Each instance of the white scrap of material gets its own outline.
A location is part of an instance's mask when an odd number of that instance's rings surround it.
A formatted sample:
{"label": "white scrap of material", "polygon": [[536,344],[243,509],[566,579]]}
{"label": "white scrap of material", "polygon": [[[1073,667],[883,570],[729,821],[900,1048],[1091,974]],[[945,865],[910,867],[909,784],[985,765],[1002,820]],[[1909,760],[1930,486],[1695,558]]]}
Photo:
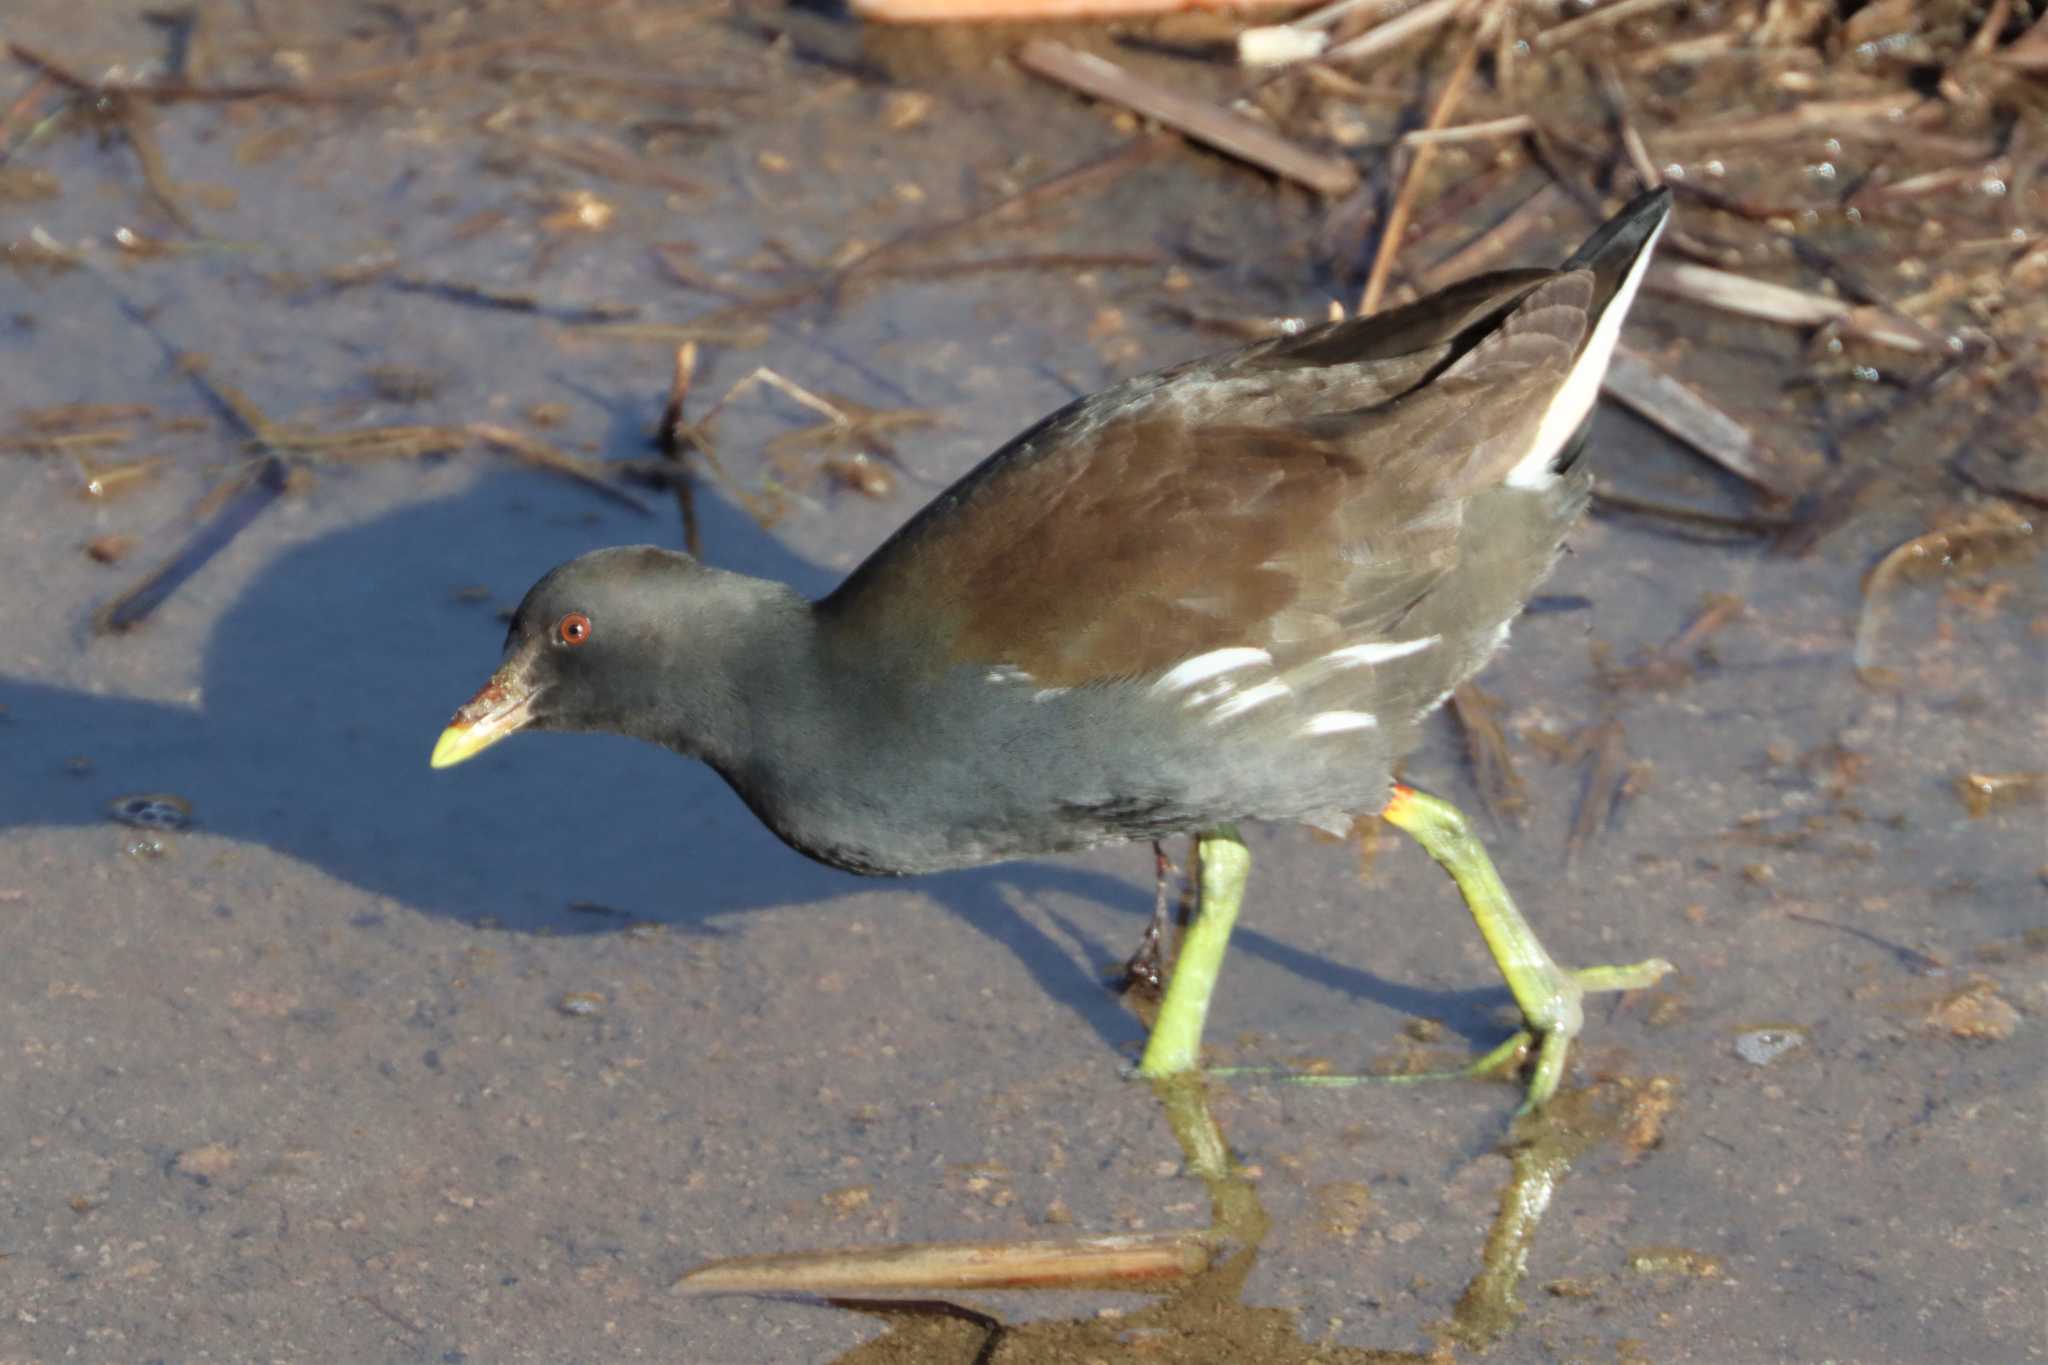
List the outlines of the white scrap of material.
{"label": "white scrap of material", "polygon": [[1274,25],[1248,29],[1240,33],[1238,40],[1238,53],[1241,64],[1254,67],[1288,65],[1320,56],[1328,45],[1330,34],[1326,31],[1299,28],[1291,25]]}

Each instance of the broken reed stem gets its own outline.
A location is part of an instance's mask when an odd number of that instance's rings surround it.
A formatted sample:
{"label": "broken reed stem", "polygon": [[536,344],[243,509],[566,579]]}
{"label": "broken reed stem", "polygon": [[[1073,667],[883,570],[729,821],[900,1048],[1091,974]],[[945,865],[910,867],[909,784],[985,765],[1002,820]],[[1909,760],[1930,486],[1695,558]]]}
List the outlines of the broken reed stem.
{"label": "broken reed stem", "polygon": [[1100,56],[1044,38],[1031,40],[1017,53],[1016,62],[1034,74],[1091,97],[1126,107],[1204,144],[1334,198],[1348,193],[1357,185],[1358,173],[1347,159],[1321,154],[1287,139],[1261,123],[1139,77]]}
{"label": "broken reed stem", "polygon": [[[1377,311],[1385,292],[1394,259],[1423,182],[1424,174],[1436,155],[1436,143],[1424,142],[1414,147],[1400,188],[1384,226],[1369,276],[1357,309],[1357,316],[1368,316]],[[1489,0],[1437,101],[1423,131],[1436,132],[1446,129],[1476,68],[1478,57],[1498,25],[1504,22],[1509,0]]]}
{"label": "broken reed stem", "polygon": [[1545,53],[1553,51],[1588,33],[1649,12],[1675,4],[1677,0],[1615,0],[1615,2],[1559,24],[1536,37],[1533,46],[1537,52]]}
{"label": "broken reed stem", "polygon": [[1396,47],[1437,24],[1448,21],[1466,0],[1426,0],[1423,4],[1378,24],[1361,34],[1342,43],[1323,54],[1322,60],[1328,63],[1361,61]]}
{"label": "broken reed stem", "polygon": [[686,552],[701,559],[701,532],[694,499],[694,486],[688,474],[687,455],[703,446],[699,434],[685,422],[684,412],[697,367],[698,347],[696,341],[685,341],[675,351],[671,390],[657,430],[657,444],[662,456],[677,467],[673,490],[678,507]]}
{"label": "broken reed stem", "polygon": [[1741,479],[1774,500],[1786,501],[1797,491],[1787,485],[1777,471],[1783,466],[1780,458],[1741,423],[1635,351],[1617,345],[1603,383],[1603,391],[1725,471]]}

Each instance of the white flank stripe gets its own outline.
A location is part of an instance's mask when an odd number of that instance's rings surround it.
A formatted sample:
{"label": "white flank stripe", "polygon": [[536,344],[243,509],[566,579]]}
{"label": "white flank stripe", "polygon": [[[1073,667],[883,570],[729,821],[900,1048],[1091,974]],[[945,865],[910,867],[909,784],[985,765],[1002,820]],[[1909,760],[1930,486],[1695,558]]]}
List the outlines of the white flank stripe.
{"label": "white flank stripe", "polygon": [[1533,489],[1547,488],[1557,478],[1550,465],[1592,409],[1627,314],[1665,225],[1661,221],[1642,247],[1627,276],[1600,317],[1592,335],[1542,419],[1530,450],[1512,469],[1505,480],[1506,486]]}
{"label": "white flank stripe", "polygon": [[1252,666],[1271,664],[1271,656],[1266,651],[1250,647],[1230,647],[1212,651],[1183,661],[1161,677],[1151,689],[1154,694],[1163,694],[1183,690],[1224,673]]}
{"label": "white flank stripe", "polygon": [[1338,649],[1324,656],[1324,663],[1339,668],[1382,663],[1414,654],[1439,642],[1440,636],[1432,635],[1411,640],[1396,642],[1370,642]]}
{"label": "white flank stripe", "polygon": [[1302,727],[1300,733],[1305,736],[1315,736],[1376,727],[1378,723],[1376,716],[1370,713],[1355,711],[1329,711],[1312,716]]}
{"label": "white flank stripe", "polygon": [[1284,682],[1274,679],[1231,696],[1218,705],[1209,717],[1210,723],[1216,723],[1242,713],[1276,698],[1291,694],[1291,688]]}

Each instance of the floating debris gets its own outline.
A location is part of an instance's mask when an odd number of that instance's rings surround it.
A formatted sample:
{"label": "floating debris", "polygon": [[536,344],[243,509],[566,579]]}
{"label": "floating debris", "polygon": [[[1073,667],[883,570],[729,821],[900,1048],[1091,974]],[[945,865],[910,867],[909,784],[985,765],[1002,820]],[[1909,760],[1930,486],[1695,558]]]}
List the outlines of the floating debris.
{"label": "floating debris", "polygon": [[43,434],[67,433],[150,418],[155,412],[154,406],[137,403],[115,403],[93,404],[76,403],[20,410],[16,415],[17,424],[22,431]]}
{"label": "floating debris", "polygon": [[613,485],[604,463],[574,456],[549,443],[495,423],[471,422],[465,430],[490,448],[510,454],[533,466],[566,476],[594,492],[643,516],[653,516],[653,510],[638,497]]}
{"label": "floating debris", "polygon": [[184,799],[171,793],[139,793],[114,798],[106,807],[108,815],[119,823],[133,827],[160,832],[178,832],[189,828],[192,822],[192,806]]}
{"label": "floating debris", "polygon": [[289,473],[283,461],[272,455],[258,461],[241,475],[222,484],[197,510],[201,521],[185,544],[164,562],[94,613],[94,630],[100,634],[119,633],[138,626],[185,581],[190,578],[284,491]]}
{"label": "floating debris", "polygon": [[218,1142],[184,1150],[175,1158],[174,1167],[179,1174],[190,1176],[203,1182],[225,1175],[236,1163],[236,1153],[230,1148]]}
{"label": "floating debris", "polygon": [[445,386],[445,376],[436,371],[405,365],[380,365],[369,368],[364,375],[372,392],[378,399],[388,402],[410,404],[423,402],[436,396]]}
{"label": "floating debris", "polygon": [[1628,1258],[1629,1269],[1641,1274],[1706,1279],[1720,1278],[1726,1271],[1719,1257],[1680,1246],[1646,1246],[1630,1251]]}
{"label": "floating debris", "polygon": [[1711,462],[1773,498],[1789,497],[1794,491],[1780,472],[1785,461],[1747,428],[1684,383],[1663,372],[1648,359],[1624,346],[1617,346],[1603,382],[1604,391]]}
{"label": "floating debris", "polygon": [[502,289],[474,282],[433,278],[421,275],[398,273],[389,278],[389,286],[401,292],[431,296],[457,304],[538,315],[566,323],[604,323],[634,318],[641,312],[638,305],[623,302],[561,303],[550,302],[530,292]]}
{"label": "floating debris", "polygon": [[1097,99],[1119,104],[1229,155],[1333,197],[1348,193],[1358,185],[1358,172],[1348,159],[1317,153],[1274,132],[1270,126],[1136,76],[1104,58],[1050,39],[1034,39],[1023,47],[1015,60],[1032,73]]}
{"label": "floating debris", "polygon": [[82,481],[79,491],[81,496],[93,499],[111,499],[141,487],[156,477],[170,463],[165,457],[152,457],[104,466],[79,465]]}
{"label": "floating debris", "polygon": [[566,136],[511,133],[487,127],[521,150],[626,184],[636,184],[691,196],[710,195],[710,188],[624,146],[593,135]]}
{"label": "floating debris", "polygon": [[925,122],[935,106],[936,101],[931,95],[922,91],[904,89],[891,91],[884,95],[881,116],[882,126],[893,132],[906,132]]}
{"label": "floating debris", "polygon": [[1746,538],[1775,537],[1782,541],[1796,532],[1807,529],[1807,522],[1781,517],[1761,515],[1729,515],[1617,493],[1597,480],[1592,497],[1595,513],[1604,515],[1617,513],[1647,517],[1672,524],[1671,534],[1684,538],[1718,542]]}
{"label": "floating debris", "polygon": [[1927,1028],[1971,1042],[1992,1042],[2010,1039],[2018,1027],[2019,1013],[1998,994],[1995,983],[1985,977],[1975,977],[1958,990],[1944,997],[1928,1010],[1923,1022]]}
{"label": "floating debris", "polygon": [[1962,335],[1944,337],[1900,315],[1872,305],[1857,306],[1840,299],[1687,262],[1652,264],[1644,279],[1650,290],[1754,319],[1798,327],[1836,326],[1846,336],[1909,353],[1939,353],[1963,347]]}
{"label": "floating debris", "polygon": [[39,271],[56,274],[80,268],[85,263],[77,253],[65,247],[40,226],[32,227],[25,238],[0,243],[0,263],[20,272]]}
{"label": "floating debris", "polygon": [[882,500],[891,496],[895,490],[895,477],[888,468],[865,452],[857,452],[842,458],[829,458],[823,462],[823,469],[837,484],[874,500]]}
{"label": "floating debris", "polygon": [[118,427],[93,430],[63,431],[38,430],[24,424],[24,432],[17,434],[0,435],[0,450],[39,455],[61,454],[125,444],[133,438],[132,430]]}
{"label": "floating debris", "polygon": [[1627,1084],[1628,1100],[1623,1113],[1621,1140],[1625,1150],[1624,1164],[1634,1165],[1663,1143],[1664,1121],[1677,1106],[1677,1082],[1669,1077],[1657,1075],[1641,1086]]}
{"label": "floating debris", "polygon": [[1968,773],[1954,778],[1954,787],[1970,818],[1981,818],[1995,810],[2019,803],[2038,803],[2048,798],[2048,771],[2031,771],[1994,774]]}
{"label": "floating debris", "polygon": [[876,1294],[974,1289],[1107,1286],[1128,1290],[1180,1283],[1208,1268],[1216,1239],[1205,1230],[1070,1240],[1020,1239],[1010,1241],[912,1244],[741,1257],[711,1262],[692,1270],[675,1283],[676,1291],[687,1294]]}
{"label": "floating debris", "polygon": [[556,1007],[560,1013],[573,1017],[593,1017],[602,1013],[607,1002],[603,994],[592,992],[567,992],[558,999]]}
{"label": "floating debris", "polygon": [[1697,659],[1703,654],[1708,640],[1739,616],[1744,606],[1743,599],[1728,594],[1708,593],[1692,619],[1671,639],[1639,656],[1634,663],[1622,668],[1598,667],[1600,681],[1614,690],[1661,690],[1679,687],[1691,680]]}
{"label": "floating debris", "polygon": [[[790,499],[803,490],[822,469],[842,485],[879,499],[894,491],[894,477],[876,456],[894,460],[894,447],[884,432],[932,426],[938,417],[927,409],[875,409],[838,396],[815,392],[765,366],[757,368],[731,386],[695,423],[676,428],[705,459],[726,490],[766,528],[779,518]],[[758,386],[772,389],[820,417],[819,421],[773,438],[762,451],[775,476],[765,479],[759,493],[732,486],[711,456],[705,436],[724,409],[743,393]],[[799,455],[819,447],[830,453],[821,460],[800,459]]]}
{"label": "floating debris", "polygon": [[617,214],[613,204],[587,190],[573,190],[561,197],[555,210],[541,218],[539,224],[542,230],[553,233],[572,232],[601,232],[609,229]]}
{"label": "floating debris", "polygon": [[0,203],[18,203],[57,197],[61,190],[61,183],[55,175],[39,168],[0,163]]}
{"label": "floating debris", "polygon": [[1467,757],[1484,806],[1497,824],[1520,816],[1527,807],[1526,785],[1518,772],[1500,722],[1501,702],[1468,680],[1452,691],[1451,708],[1465,738]]}
{"label": "floating debris", "polygon": [[[1452,18],[1465,8],[1463,0],[1426,0],[1407,12],[1396,15],[1361,34],[1331,49],[1324,55],[1327,63],[1358,63],[1386,53]],[[1325,13],[1338,8],[1332,5]]]}
{"label": "floating debris", "polygon": [[1572,760],[1589,759],[1588,769],[1565,845],[1565,864],[1568,874],[1585,845],[1616,817],[1624,799],[1635,794],[1645,769],[1631,761],[1622,716],[1613,714],[1582,732],[1572,742]]}
{"label": "floating debris", "polygon": [[1878,635],[1885,618],[1884,601],[1890,590],[1898,581],[1931,573],[1977,571],[2000,559],[2037,553],[2042,548],[2035,521],[2001,500],[1967,512],[1954,522],[1913,537],[1891,550],[1869,572],[1863,581],[1864,604],[1856,629],[1853,659],[1859,678],[1869,686],[1894,687],[1899,681],[1896,671],[1876,664]]}
{"label": "floating debris", "polygon": [[135,548],[137,541],[131,536],[116,534],[107,534],[95,537],[86,543],[84,548],[87,555],[96,562],[108,565],[119,563]]}
{"label": "floating debris", "polygon": [[701,558],[701,533],[694,497],[694,486],[688,470],[688,456],[695,451],[716,467],[707,436],[684,417],[697,366],[698,344],[688,340],[676,347],[670,392],[655,432],[655,445],[661,456],[675,466],[672,487],[678,507],[686,552]]}
{"label": "floating debris", "polygon": [[[1378,245],[1356,312],[1363,317],[1377,312],[1391,274],[1394,258],[1407,233],[1408,221],[1439,145],[1429,141],[1413,148],[1393,203],[1382,226]],[[1507,10],[1506,0],[1488,0],[1484,7],[1475,10],[1472,31],[1437,96],[1424,130],[1436,132],[1448,127],[1475,70],[1482,50],[1502,27]]]}
{"label": "floating debris", "polygon": [[1805,1030],[1795,1027],[1769,1027],[1745,1032],[1735,1038],[1734,1048],[1738,1056],[1754,1066],[1768,1066],[1786,1054],[1804,1046],[1808,1040]]}

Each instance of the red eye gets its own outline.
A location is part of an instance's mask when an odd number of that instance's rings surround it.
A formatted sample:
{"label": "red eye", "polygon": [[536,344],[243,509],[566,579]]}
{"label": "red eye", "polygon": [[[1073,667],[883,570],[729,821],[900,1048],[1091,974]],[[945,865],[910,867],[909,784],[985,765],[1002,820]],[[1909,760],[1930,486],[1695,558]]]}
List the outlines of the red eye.
{"label": "red eye", "polygon": [[555,633],[559,643],[571,647],[582,646],[591,636],[591,623],[587,615],[579,612],[573,612],[566,615],[558,622]]}

